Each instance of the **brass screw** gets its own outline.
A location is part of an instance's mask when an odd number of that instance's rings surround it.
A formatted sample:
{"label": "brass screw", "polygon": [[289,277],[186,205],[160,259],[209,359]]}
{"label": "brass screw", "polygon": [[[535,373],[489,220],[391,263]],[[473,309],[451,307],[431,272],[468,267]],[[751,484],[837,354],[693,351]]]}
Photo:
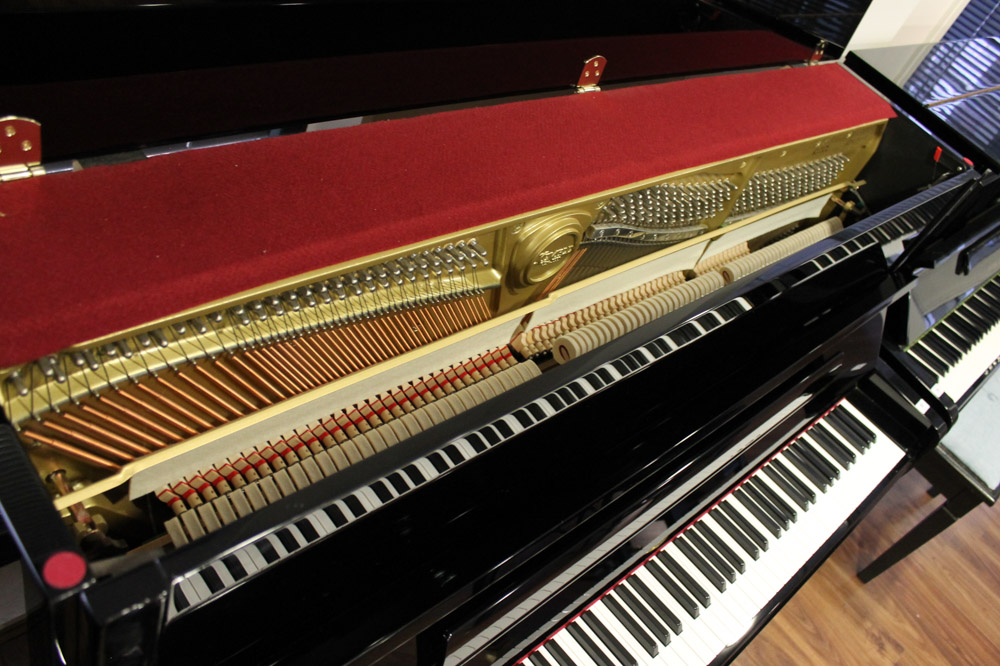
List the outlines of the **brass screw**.
{"label": "brass screw", "polygon": [[7,137],[13,137],[16,133],[16,129],[13,125],[9,125],[5,127],[5,133]]}
{"label": "brass screw", "polygon": [[22,151],[27,152],[31,150],[32,148],[32,144],[30,140],[23,140],[21,144]]}

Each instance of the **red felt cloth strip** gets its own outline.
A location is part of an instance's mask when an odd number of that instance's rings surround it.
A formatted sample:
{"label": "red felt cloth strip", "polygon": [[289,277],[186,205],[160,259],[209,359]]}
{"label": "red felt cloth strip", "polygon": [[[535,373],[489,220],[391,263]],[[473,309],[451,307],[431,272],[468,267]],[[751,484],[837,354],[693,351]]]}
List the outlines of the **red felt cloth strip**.
{"label": "red felt cloth strip", "polygon": [[0,188],[0,248],[4,310],[0,322],[0,367],[25,362],[70,345],[136,325],[269,282],[682,169],[893,116],[889,106],[837,64],[702,78],[450,112],[169,155],[142,161],[8,183]]}

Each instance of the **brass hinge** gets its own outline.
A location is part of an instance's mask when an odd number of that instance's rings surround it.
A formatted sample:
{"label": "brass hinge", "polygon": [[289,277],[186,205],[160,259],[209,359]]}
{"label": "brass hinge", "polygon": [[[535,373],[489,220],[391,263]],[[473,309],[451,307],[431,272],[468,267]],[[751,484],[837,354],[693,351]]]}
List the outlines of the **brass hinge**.
{"label": "brass hinge", "polygon": [[821,39],[816,45],[813,52],[807,62],[808,65],[815,65],[823,58],[825,49],[827,43],[825,40]]}
{"label": "brass hinge", "polygon": [[599,82],[607,63],[607,59],[603,56],[597,55],[587,60],[584,64],[584,66],[575,88],[576,93],[594,92],[600,91]]}
{"label": "brass hinge", "polygon": [[40,124],[34,120],[12,116],[0,118],[0,182],[22,179],[44,174],[45,170],[41,165],[41,133]]}

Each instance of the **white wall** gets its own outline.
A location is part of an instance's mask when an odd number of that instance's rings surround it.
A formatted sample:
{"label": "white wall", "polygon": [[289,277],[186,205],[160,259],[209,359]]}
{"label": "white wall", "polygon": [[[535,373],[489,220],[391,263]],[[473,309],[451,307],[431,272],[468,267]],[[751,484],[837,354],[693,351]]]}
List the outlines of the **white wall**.
{"label": "white wall", "polygon": [[936,42],[943,36],[970,0],[873,0],[863,19],[848,46],[848,50],[854,50],[884,46],[927,43]]}

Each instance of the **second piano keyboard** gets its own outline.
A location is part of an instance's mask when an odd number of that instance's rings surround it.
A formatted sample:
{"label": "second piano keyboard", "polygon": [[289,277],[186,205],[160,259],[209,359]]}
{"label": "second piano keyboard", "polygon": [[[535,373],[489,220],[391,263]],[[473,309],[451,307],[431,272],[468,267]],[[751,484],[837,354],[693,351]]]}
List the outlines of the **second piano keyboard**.
{"label": "second piano keyboard", "polygon": [[756,618],[904,458],[904,453],[848,401],[843,401],[810,429],[781,448],[771,458],[672,539],[655,550],[624,577],[518,662],[533,666],[632,666],[662,664],[709,664],[752,629]]}

